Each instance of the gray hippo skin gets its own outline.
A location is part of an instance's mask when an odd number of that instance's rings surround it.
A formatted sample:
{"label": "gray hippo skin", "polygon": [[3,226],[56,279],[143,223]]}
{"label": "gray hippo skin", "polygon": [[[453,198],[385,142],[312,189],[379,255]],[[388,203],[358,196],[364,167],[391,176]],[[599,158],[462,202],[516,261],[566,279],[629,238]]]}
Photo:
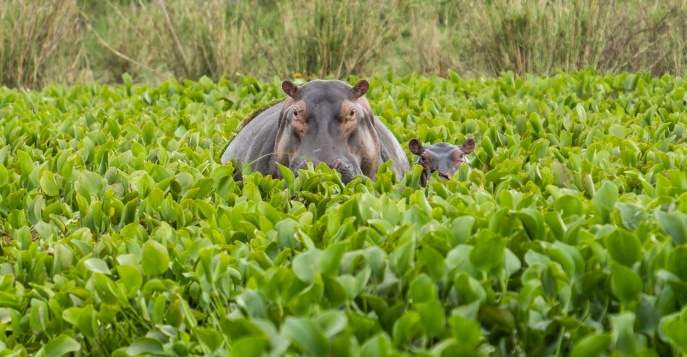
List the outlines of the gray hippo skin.
{"label": "gray hippo skin", "polygon": [[[282,89],[288,96],[285,101],[268,108],[253,119],[240,131],[224,152],[221,159],[223,164],[235,157],[239,164],[250,163],[252,169],[266,175],[281,178],[277,163],[289,167],[294,173],[311,161],[315,167],[322,162],[340,172],[344,182],[349,182],[355,175],[362,174],[374,180],[378,167],[389,159],[399,181],[410,167],[402,147],[386,126],[373,114],[365,95],[369,88],[368,82],[363,80],[352,87],[344,82],[336,80],[315,80],[298,87],[290,81],[283,81]],[[240,173],[237,173],[237,180],[241,179]]]}
{"label": "gray hippo skin", "polygon": [[420,184],[424,187],[433,172],[438,171],[441,178],[448,179],[455,174],[461,163],[466,163],[470,166],[470,161],[465,155],[473,152],[475,148],[475,141],[471,138],[467,139],[461,146],[457,146],[444,142],[425,147],[421,143],[418,139],[415,138],[410,140],[408,147],[411,152],[419,157],[416,163],[423,167],[423,171]]}

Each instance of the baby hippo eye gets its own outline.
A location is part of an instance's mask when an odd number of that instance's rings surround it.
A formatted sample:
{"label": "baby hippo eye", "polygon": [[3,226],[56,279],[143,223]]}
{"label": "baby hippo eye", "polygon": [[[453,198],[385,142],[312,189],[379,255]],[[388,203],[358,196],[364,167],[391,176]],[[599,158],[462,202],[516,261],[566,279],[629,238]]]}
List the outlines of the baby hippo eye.
{"label": "baby hippo eye", "polygon": [[355,109],[353,108],[351,108],[349,113],[349,117],[354,117],[355,115]]}
{"label": "baby hippo eye", "polygon": [[294,108],[293,115],[296,119],[299,115],[299,114],[298,110],[295,110]]}

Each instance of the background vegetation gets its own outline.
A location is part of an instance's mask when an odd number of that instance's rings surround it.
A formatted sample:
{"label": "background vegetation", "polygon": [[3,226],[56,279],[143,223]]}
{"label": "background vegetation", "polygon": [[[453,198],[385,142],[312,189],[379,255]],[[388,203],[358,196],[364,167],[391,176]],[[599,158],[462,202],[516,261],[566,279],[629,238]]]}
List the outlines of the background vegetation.
{"label": "background vegetation", "polygon": [[173,78],[197,79],[204,75],[214,80],[224,77],[236,78],[237,74],[248,74],[264,79],[292,77],[296,72],[311,77],[383,74],[389,72],[445,75],[450,68],[465,77],[490,76],[509,70],[521,75],[526,73],[552,75],[556,70],[573,71],[592,65],[598,72],[649,71],[655,75],[669,74],[684,75],[687,58],[687,0],[650,1],[638,0],[537,0],[447,1],[383,0],[370,7],[368,1],[302,0],[171,1],[157,0],[0,0],[0,84],[12,87],[41,87],[48,83],[74,83],[83,81],[118,82],[126,72],[136,80],[157,83]]}

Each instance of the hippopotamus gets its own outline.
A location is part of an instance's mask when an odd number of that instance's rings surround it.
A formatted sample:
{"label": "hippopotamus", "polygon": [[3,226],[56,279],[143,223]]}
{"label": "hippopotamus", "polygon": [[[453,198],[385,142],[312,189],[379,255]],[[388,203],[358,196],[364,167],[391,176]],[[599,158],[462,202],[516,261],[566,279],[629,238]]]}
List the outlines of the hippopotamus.
{"label": "hippopotamus", "polygon": [[[388,128],[374,115],[365,95],[369,89],[369,83],[363,79],[353,86],[338,80],[314,80],[299,86],[285,79],[280,87],[287,96],[285,100],[264,110],[244,126],[225,150],[221,158],[223,164],[235,157],[239,164],[249,163],[253,170],[281,179],[278,163],[296,172],[310,162],[315,166],[322,162],[341,173],[342,182],[348,183],[356,175],[362,174],[374,180],[379,166],[388,160],[392,161],[391,167],[400,181],[410,166],[401,145]],[[236,178],[241,179],[239,171]]]}
{"label": "hippopotamus", "polygon": [[417,138],[412,138],[408,144],[409,150],[415,155],[420,156],[416,162],[423,167],[420,185],[425,186],[430,177],[433,172],[437,171],[440,178],[449,179],[455,174],[461,163],[471,164],[466,155],[472,153],[475,148],[475,141],[471,138],[467,139],[462,145],[458,146],[443,142],[424,147]]}

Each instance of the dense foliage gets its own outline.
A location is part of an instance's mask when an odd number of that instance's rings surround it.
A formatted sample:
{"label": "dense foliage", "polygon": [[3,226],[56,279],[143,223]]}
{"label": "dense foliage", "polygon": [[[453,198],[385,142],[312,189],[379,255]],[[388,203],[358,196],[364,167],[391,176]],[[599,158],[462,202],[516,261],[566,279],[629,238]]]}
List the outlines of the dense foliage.
{"label": "dense foliage", "polygon": [[419,165],[400,182],[381,167],[376,183],[362,176],[343,186],[338,175],[324,166],[278,180],[252,173],[239,183],[232,179],[233,166],[220,164],[218,158],[244,115],[282,95],[277,82],[259,82],[247,76],[238,81],[167,82],[156,88],[139,85],[103,86],[47,87],[41,91],[0,90],[0,356],[61,355],[76,351],[89,355],[133,356],[138,354],[247,356],[292,354],[385,356],[410,353],[421,355],[520,355],[687,354],[687,111],[687,79],[629,74],[605,77],[586,71],[550,77],[515,78],[511,73],[495,79],[464,80],[452,73],[448,79],[412,76],[373,78],[368,96],[374,110],[404,144],[414,136],[426,143],[445,141],[460,144],[469,136],[477,140],[471,172],[464,165],[449,182],[433,177],[426,188],[419,187]]}

